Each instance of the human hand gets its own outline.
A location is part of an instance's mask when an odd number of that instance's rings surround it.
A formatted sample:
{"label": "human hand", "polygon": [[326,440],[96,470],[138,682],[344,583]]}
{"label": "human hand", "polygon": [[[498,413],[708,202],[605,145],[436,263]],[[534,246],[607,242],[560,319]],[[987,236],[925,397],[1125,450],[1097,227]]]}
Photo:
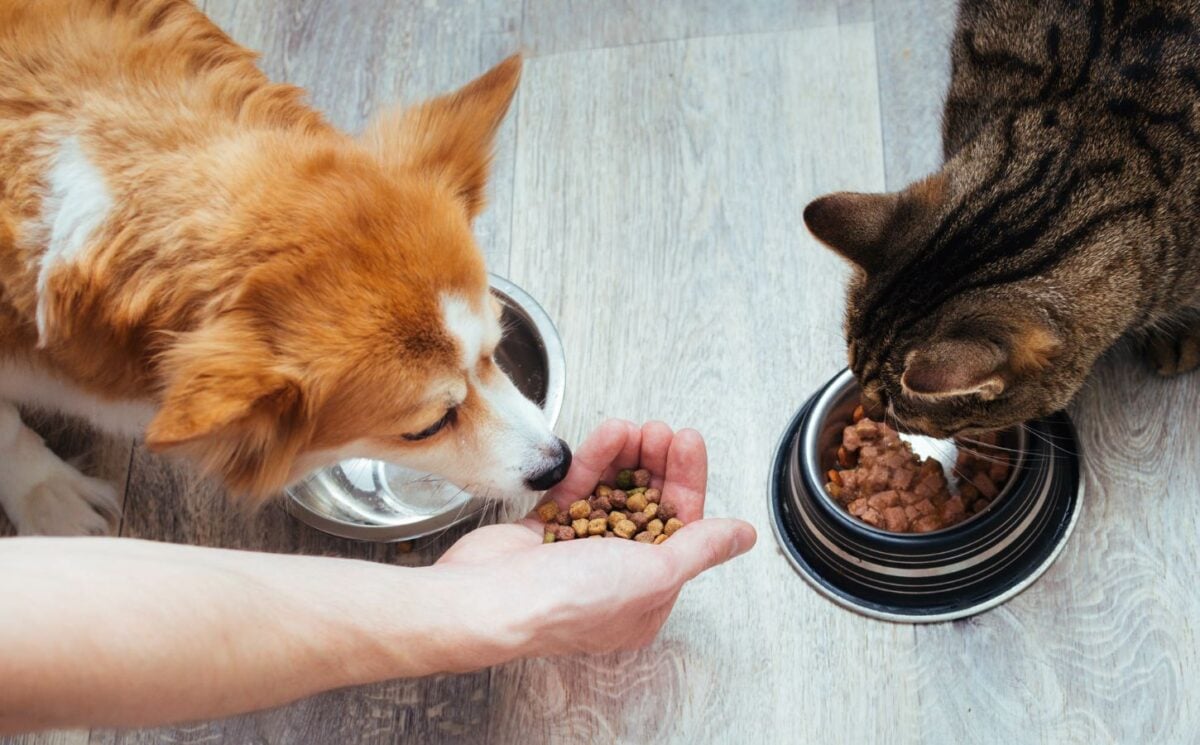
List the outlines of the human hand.
{"label": "human hand", "polygon": [[507,653],[504,658],[602,652],[648,645],[670,614],[682,586],[700,573],[749,550],[757,539],[754,528],[743,520],[703,518],[707,476],[707,457],[703,438],[693,430],[673,431],[660,421],[638,427],[629,421],[607,420],[577,450],[570,470],[564,481],[546,494],[563,508],[589,494],[599,481],[612,482],[618,470],[639,465],[652,473],[652,486],[662,490],[662,502],[674,505],[686,525],[660,546],[613,538],[543,544],[543,524],[531,516],[518,523],[483,527],[463,537],[437,562],[436,569],[455,574],[470,588],[467,611],[489,625],[489,629],[475,628],[475,638],[488,639],[490,630]]}

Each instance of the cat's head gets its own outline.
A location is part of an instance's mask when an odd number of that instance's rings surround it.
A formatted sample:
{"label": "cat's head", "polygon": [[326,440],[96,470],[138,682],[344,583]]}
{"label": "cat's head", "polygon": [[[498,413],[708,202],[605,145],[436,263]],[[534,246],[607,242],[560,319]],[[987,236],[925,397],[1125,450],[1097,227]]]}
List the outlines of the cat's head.
{"label": "cat's head", "polygon": [[1080,387],[1098,353],[1112,340],[1093,338],[1071,315],[1072,287],[1055,272],[1062,263],[1040,264],[1046,253],[1041,244],[1058,239],[1054,230],[1020,232],[1023,221],[1018,219],[1005,227],[988,221],[989,199],[975,204],[955,193],[949,176],[941,173],[894,194],[835,193],[815,200],[806,207],[803,219],[814,236],[854,264],[845,317],[849,364],[864,389],[864,401],[880,415],[885,412],[907,430],[939,437],[1003,427],[1060,410]]}

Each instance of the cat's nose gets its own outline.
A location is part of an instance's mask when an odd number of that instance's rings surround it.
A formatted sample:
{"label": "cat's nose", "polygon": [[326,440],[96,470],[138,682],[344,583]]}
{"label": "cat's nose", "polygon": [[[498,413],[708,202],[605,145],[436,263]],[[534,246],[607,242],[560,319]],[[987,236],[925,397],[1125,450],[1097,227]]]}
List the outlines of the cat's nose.
{"label": "cat's nose", "polygon": [[886,412],[886,400],[880,384],[870,384],[865,386],[862,392],[861,399],[865,415],[874,420],[882,421]]}

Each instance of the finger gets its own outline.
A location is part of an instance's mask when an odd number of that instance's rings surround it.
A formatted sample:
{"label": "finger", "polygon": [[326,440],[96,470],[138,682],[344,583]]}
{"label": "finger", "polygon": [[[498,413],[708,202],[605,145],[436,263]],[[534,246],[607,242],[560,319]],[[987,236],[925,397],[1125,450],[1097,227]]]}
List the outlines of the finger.
{"label": "finger", "polygon": [[611,465],[627,448],[629,436],[629,422],[610,418],[599,425],[574,452],[571,466],[564,480],[549,492],[548,496],[556,500],[561,508],[574,501],[591,493],[596,484],[601,480]]}
{"label": "finger", "polygon": [[613,484],[619,470],[637,467],[640,456],[642,432],[640,428],[631,421],[622,421],[626,429],[626,438],[624,446],[603,474],[602,480],[607,483]]}
{"label": "finger", "polygon": [[651,485],[661,489],[667,466],[667,456],[674,434],[671,428],[663,422],[653,421],[643,425],[641,430],[640,466],[650,471],[652,475]]}
{"label": "finger", "polygon": [[727,561],[749,550],[756,542],[756,532],[752,525],[742,520],[709,518],[689,524],[672,535],[670,539],[660,546],[672,561],[680,583],[688,581],[704,571]]}
{"label": "finger", "polygon": [[684,429],[674,435],[667,453],[662,490],[662,502],[671,504],[676,508],[679,519],[686,523],[702,519],[707,485],[707,453],[703,438],[696,430]]}

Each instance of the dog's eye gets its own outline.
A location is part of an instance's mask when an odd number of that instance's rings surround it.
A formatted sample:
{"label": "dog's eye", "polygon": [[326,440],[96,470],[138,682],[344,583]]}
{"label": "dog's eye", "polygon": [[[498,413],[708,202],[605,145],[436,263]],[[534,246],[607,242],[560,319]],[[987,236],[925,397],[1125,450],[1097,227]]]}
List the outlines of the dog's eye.
{"label": "dog's eye", "polygon": [[449,424],[453,422],[456,416],[457,408],[453,407],[448,410],[442,418],[429,427],[417,433],[407,434],[401,435],[405,440],[414,441],[424,440],[436,434]]}

